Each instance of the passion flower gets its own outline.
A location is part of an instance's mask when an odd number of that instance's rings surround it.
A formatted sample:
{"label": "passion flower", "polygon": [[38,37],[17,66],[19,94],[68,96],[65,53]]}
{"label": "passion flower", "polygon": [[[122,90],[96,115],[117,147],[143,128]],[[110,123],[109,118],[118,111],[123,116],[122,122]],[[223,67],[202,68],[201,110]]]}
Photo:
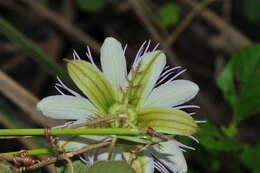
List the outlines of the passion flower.
{"label": "passion flower", "polygon": [[[84,97],[64,85],[61,80],[56,86],[61,95],[50,96],[43,99],[38,103],[37,108],[46,116],[57,119],[74,120],[74,124],[90,121],[94,119],[120,114],[124,114],[127,118],[112,121],[104,126],[111,128],[151,128],[155,131],[162,134],[174,136],[179,135],[190,136],[196,132],[198,128],[195,120],[186,112],[182,110],[183,106],[179,106],[195,97],[199,90],[198,86],[189,80],[175,80],[184,70],[173,76],[174,72],[182,67],[172,67],[166,66],[166,57],[163,51],[156,50],[157,46],[151,51],[149,51],[150,41],[145,48],[145,42],[140,48],[128,73],[126,64],[125,51],[116,39],[110,37],[105,39],[100,52],[101,67],[102,71],[98,69],[88,47],[87,55],[90,61],[88,62],[80,59],[76,52],[74,52],[74,60],[67,60],[67,67],[69,75],[77,86],[85,96]],[[136,143],[149,144],[140,152],[134,155],[129,150],[128,144],[120,145],[116,145],[112,158],[116,160],[124,160],[128,161],[134,157],[138,157],[130,163],[138,173],[152,173],[156,167],[160,172],[166,172],[169,170],[182,173],[187,171],[187,166],[180,147],[186,146],[174,140],[165,141],[158,139],[156,144],[147,136],[134,137],[124,136],[112,136],[119,139],[131,141]],[[62,140],[63,146],[67,151],[79,149],[89,144],[113,138],[111,136],[79,136]],[[102,150],[96,158],[104,161],[107,157],[107,150]],[[60,89],[65,89],[73,95],[66,95]]]}

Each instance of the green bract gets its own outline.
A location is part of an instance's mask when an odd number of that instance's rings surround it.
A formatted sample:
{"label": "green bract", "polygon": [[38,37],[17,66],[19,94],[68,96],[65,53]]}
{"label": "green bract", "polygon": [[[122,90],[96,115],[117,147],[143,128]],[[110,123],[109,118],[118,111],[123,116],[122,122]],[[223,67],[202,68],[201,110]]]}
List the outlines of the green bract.
{"label": "green bract", "polygon": [[[194,134],[198,128],[196,123],[189,114],[175,107],[186,102],[195,97],[199,89],[195,83],[185,80],[169,80],[163,84],[160,79],[175,69],[165,68],[166,62],[166,55],[161,51],[155,51],[148,52],[148,47],[139,51],[131,68],[129,74],[127,74],[126,62],[124,52],[120,43],[113,38],[108,37],[104,42],[101,48],[101,60],[102,72],[96,67],[89,52],[88,56],[92,63],[80,59],[68,60],[68,71],[70,76],[75,83],[85,96],[85,98],[67,88],[63,83],[56,85],[71,92],[74,96],[64,95],[46,97],[38,103],[37,107],[44,115],[58,119],[64,119],[77,120],[73,123],[83,122],[99,118],[121,114],[125,114],[127,118],[123,119],[115,120],[105,123],[104,127],[117,128],[151,128],[158,132],[173,135],[183,135],[188,136]],[[126,140],[138,143],[148,143],[153,144],[154,140],[161,143],[144,148],[142,152],[138,153],[138,157],[132,164],[133,168],[139,173],[149,173],[153,172],[154,168],[163,169],[155,165],[152,157],[159,157],[159,160],[169,169],[173,171],[186,172],[187,168],[185,160],[179,147],[172,141],[164,142],[160,139],[154,139],[150,136],[139,136],[134,137],[126,136],[118,136],[119,139]],[[65,139],[61,142],[66,150],[75,150],[83,147],[91,143],[106,140],[112,137],[81,136],[72,138]],[[120,160],[134,157],[129,151],[124,142],[124,146],[116,146],[114,156],[115,160]],[[106,160],[107,149],[103,153],[99,154],[99,160]],[[163,157],[167,152],[174,155]]]}
{"label": "green bract", "polygon": [[192,134],[196,132],[197,128],[197,126],[192,117],[188,115],[183,111],[175,109],[171,109],[155,108],[146,108],[139,110],[138,115],[138,122],[140,127],[151,127],[156,130],[160,132],[177,135],[183,135]]}
{"label": "green bract", "polygon": [[79,60],[72,60],[68,62],[68,70],[69,74],[73,80],[79,88],[89,99],[97,109],[98,110],[103,113],[107,114],[110,107],[111,106],[116,102],[115,93],[111,85],[100,71],[89,63],[85,61]]}

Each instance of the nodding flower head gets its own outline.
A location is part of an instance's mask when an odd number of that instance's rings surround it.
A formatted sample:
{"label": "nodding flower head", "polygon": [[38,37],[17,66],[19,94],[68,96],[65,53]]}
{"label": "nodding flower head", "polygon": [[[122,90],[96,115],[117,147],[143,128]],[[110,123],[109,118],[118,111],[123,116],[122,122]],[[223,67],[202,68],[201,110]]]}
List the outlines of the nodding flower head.
{"label": "nodding flower head", "polygon": [[[188,113],[182,110],[188,108],[197,108],[197,106],[191,105],[181,105],[195,97],[199,90],[198,86],[193,82],[186,80],[176,79],[186,70],[181,67],[172,67],[166,66],[166,57],[163,51],[157,50],[158,44],[150,51],[150,41],[143,43],[137,53],[133,63],[128,72],[125,57],[126,47],[123,49],[119,41],[113,38],[109,37],[105,39],[100,51],[101,71],[93,61],[89,46],[86,53],[89,61],[82,60],[74,50],[73,55],[73,60],[66,60],[68,72],[74,82],[84,95],[83,96],[68,88],[58,77],[58,83],[54,86],[62,95],[49,96],[45,98],[38,103],[37,107],[44,115],[52,118],[70,120],[76,120],[72,124],[80,123],[93,120],[93,119],[123,114],[126,118],[113,121],[104,125],[104,127],[131,128],[151,128],[156,132],[171,136],[181,135],[186,136],[196,140],[192,135],[198,130],[197,123],[191,115],[195,113]],[[148,143],[152,144],[143,149],[137,160],[133,162],[133,167],[139,172],[151,173],[155,167],[162,172],[166,172],[170,170],[174,172],[186,172],[187,166],[180,147],[192,148],[180,143],[175,140],[161,141],[153,145],[149,138],[141,137],[128,137],[116,136],[122,140],[129,140],[138,143]],[[64,146],[65,150],[75,150],[94,142],[106,140],[108,136],[99,137],[95,136],[85,136],[79,139],[75,138],[68,140]],[[114,159],[123,159],[133,157],[130,151],[123,147],[117,147],[116,154]],[[97,158],[102,160],[107,153],[100,154]],[[64,94],[65,89],[70,95]]]}

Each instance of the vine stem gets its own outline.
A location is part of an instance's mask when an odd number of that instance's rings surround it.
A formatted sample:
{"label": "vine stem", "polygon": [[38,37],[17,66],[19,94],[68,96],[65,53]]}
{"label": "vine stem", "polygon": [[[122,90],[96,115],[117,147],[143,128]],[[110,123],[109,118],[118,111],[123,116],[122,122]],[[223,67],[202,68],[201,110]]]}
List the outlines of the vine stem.
{"label": "vine stem", "polygon": [[[49,136],[50,135],[127,135],[134,136],[141,135],[145,132],[143,132],[137,129],[123,128],[83,128],[75,129],[67,128],[64,128],[60,129],[48,129]],[[30,136],[45,135],[45,129],[0,129],[0,136]]]}
{"label": "vine stem", "polygon": [[[55,153],[55,150],[52,148],[37,148],[39,149],[26,150],[30,156],[39,155],[46,155]],[[19,151],[14,151],[16,152],[12,152],[0,153],[0,158],[6,156],[13,156],[21,152]]]}
{"label": "vine stem", "polygon": [[[56,156],[52,156],[46,159],[32,165],[30,165],[27,167],[23,167],[22,171],[28,171],[38,169],[38,168],[52,164],[60,160],[66,160],[76,155],[78,155],[89,152],[90,151],[94,150],[98,148],[109,146],[111,143],[111,141],[107,141],[105,142],[104,142],[89,146],[78,150],[64,153],[60,154]],[[13,157],[12,157],[15,153],[13,152],[12,154],[8,153],[4,153],[0,155],[0,159],[9,160],[9,161],[13,161]],[[32,154],[32,150],[28,150],[28,154],[30,155]],[[51,152],[51,150],[48,151]],[[35,155],[37,154],[35,153],[34,153]],[[19,171],[18,169],[17,171]]]}

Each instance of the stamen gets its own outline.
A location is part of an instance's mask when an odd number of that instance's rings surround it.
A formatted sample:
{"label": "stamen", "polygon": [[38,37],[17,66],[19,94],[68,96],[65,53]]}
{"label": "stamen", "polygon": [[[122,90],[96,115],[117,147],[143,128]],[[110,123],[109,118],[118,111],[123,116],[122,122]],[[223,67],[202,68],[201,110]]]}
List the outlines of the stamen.
{"label": "stamen", "polygon": [[[62,95],[66,95],[56,86],[54,86],[57,91]],[[55,85],[56,85],[56,84],[55,83]]]}
{"label": "stamen", "polygon": [[88,58],[93,66],[97,67],[95,63],[94,62],[91,52],[89,46],[87,46],[87,50],[86,54]]}
{"label": "stamen", "polygon": [[190,135],[186,136],[188,137],[198,143],[199,143],[199,140],[194,137],[195,136]]}
{"label": "stamen", "polygon": [[[74,91],[70,89],[66,86],[64,88],[64,86],[60,84],[56,84],[56,87],[60,87],[66,90],[72,94],[73,95],[77,97],[81,97],[79,94]],[[64,95],[66,95],[65,93]]]}
{"label": "stamen", "polygon": [[165,66],[163,70],[166,70],[170,68],[170,66]]}
{"label": "stamen", "polygon": [[[167,74],[168,73],[180,68],[182,67],[180,66],[176,66],[178,67],[171,68],[168,66],[164,69],[168,69],[167,70],[163,72],[160,76],[160,78]],[[169,68],[170,68],[170,69],[169,70]]]}
{"label": "stamen", "polygon": [[161,74],[161,77],[160,75],[159,80],[156,85],[158,85],[162,82],[169,76],[173,73],[174,70],[181,68],[181,66],[178,66],[167,70]]}
{"label": "stamen", "polygon": [[144,41],[138,51],[136,55],[134,60],[133,67],[135,68],[139,62],[140,54],[141,56],[145,43],[146,45],[146,41]]}
{"label": "stamen", "polygon": [[80,158],[83,162],[89,166],[93,165],[95,161],[95,159],[98,159],[96,158],[95,158],[95,154],[93,153],[97,150],[94,151],[91,151],[87,153],[85,153],[81,156],[80,157]]}
{"label": "stamen", "polygon": [[76,60],[81,60],[81,59],[75,50],[73,50],[73,59]]}
{"label": "stamen", "polygon": [[65,89],[72,94],[77,97],[81,97],[78,93],[74,91],[69,88],[61,81],[59,77],[57,77],[57,79],[60,84],[57,84],[55,85],[61,87]]}
{"label": "stamen", "polygon": [[183,73],[187,71],[187,69],[185,69],[181,71],[171,78],[169,81],[172,81],[176,78]]}
{"label": "stamen", "polygon": [[90,152],[87,157],[90,165],[94,164],[95,158],[95,156],[93,152]]}
{"label": "stamen", "polygon": [[169,172],[163,164],[156,160],[154,160],[153,163],[154,163],[154,167],[159,171],[162,173],[169,173]]}
{"label": "stamen", "polygon": [[204,120],[197,120],[194,122],[199,123],[206,123],[208,121]]}
{"label": "stamen", "polygon": [[151,40],[149,40],[146,47],[144,52],[143,55],[147,53],[151,42]]}
{"label": "stamen", "polygon": [[192,116],[196,114],[195,112],[191,112],[193,113],[187,113],[191,116]]}
{"label": "stamen", "polygon": [[200,106],[194,105],[186,105],[182,106],[172,107],[175,109],[180,109],[193,108],[200,108]]}
{"label": "stamen", "polygon": [[186,149],[195,150],[195,148],[188,146],[176,140],[172,141],[179,147],[186,148]]}
{"label": "stamen", "polygon": [[126,44],[123,50],[123,54],[125,55],[126,51],[128,45]]}
{"label": "stamen", "polygon": [[84,163],[88,165],[90,163],[85,159],[82,157],[84,156],[79,156],[80,160]]}
{"label": "stamen", "polygon": [[65,123],[64,124],[52,127],[51,129],[58,129],[65,128],[69,126],[74,123],[74,121],[70,121]]}
{"label": "stamen", "polygon": [[158,48],[160,44],[158,42],[153,49],[152,52],[153,52]]}

